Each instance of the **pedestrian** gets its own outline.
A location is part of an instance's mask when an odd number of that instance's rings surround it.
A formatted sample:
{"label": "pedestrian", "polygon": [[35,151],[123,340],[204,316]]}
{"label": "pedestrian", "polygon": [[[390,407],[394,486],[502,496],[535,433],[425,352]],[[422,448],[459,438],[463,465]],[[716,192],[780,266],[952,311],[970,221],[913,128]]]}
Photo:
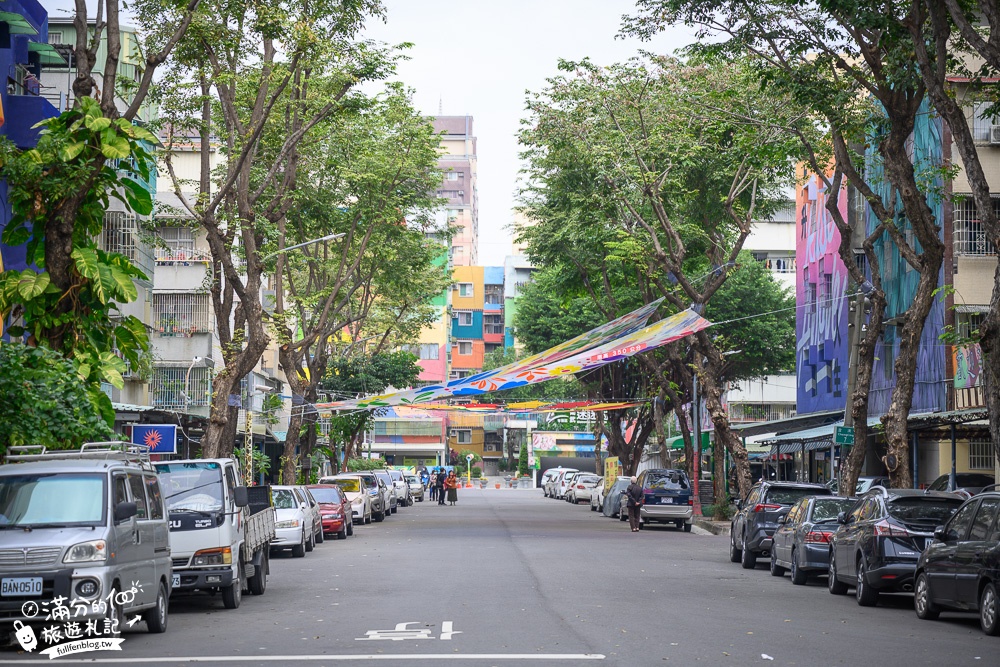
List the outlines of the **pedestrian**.
{"label": "pedestrian", "polygon": [[637,477],[633,476],[630,479],[630,484],[626,490],[627,508],[630,525],[632,532],[638,532],[640,524],[639,516],[641,507],[643,502],[643,488],[637,484]]}
{"label": "pedestrian", "polygon": [[445,484],[447,477],[442,468],[438,473],[435,479],[435,488],[439,506],[445,504]]}
{"label": "pedestrian", "polygon": [[430,495],[430,500],[433,501],[437,499],[437,485],[436,480],[438,469],[434,469],[428,476],[427,484]]}
{"label": "pedestrian", "polygon": [[455,505],[457,501],[457,489],[459,485],[459,481],[453,469],[448,475],[445,482],[445,487],[447,490],[447,499],[451,505]]}

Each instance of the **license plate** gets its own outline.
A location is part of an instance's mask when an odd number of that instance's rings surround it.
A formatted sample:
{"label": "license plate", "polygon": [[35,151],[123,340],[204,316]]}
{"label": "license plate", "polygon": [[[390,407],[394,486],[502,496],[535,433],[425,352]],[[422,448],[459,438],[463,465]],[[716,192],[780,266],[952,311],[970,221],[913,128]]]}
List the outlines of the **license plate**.
{"label": "license plate", "polygon": [[180,575],[178,574],[173,574],[172,577],[172,585],[171,583],[172,588],[176,588],[180,586]]}
{"label": "license plate", "polygon": [[0,581],[0,595],[5,596],[38,596],[42,594],[43,590],[43,579],[40,577],[31,577],[27,578],[5,578]]}
{"label": "license plate", "polygon": [[662,497],[660,501],[662,505],[663,504],[673,504],[673,498],[669,497]]}

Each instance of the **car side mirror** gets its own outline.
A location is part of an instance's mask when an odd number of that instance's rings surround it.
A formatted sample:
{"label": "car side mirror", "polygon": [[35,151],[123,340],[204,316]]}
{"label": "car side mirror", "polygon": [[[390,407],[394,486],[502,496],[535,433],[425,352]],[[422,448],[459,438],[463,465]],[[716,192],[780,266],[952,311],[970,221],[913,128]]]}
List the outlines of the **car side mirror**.
{"label": "car side mirror", "polygon": [[303,501],[304,502],[300,502],[299,508],[302,510],[306,510],[308,507],[307,503]]}
{"label": "car side mirror", "polygon": [[117,504],[114,509],[114,519],[116,523],[120,523],[137,515],[137,504],[133,502],[128,502],[124,501]]}
{"label": "car side mirror", "polygon": [[237,486],[234,490],[234,505],[239,508],[247,507],[249,504],[249,498],[247,486]]}
{"label": "car side mirror", "polygon": [[848,524],[848,517],[847,513],[842,511],[842,512],[838,513],[837,520],[838,524]]}
{"label": "car side mirror", "polygon": [[942,542],[947,542],[947,534],[945,530],[944,526],[937,526],[934,530],[933,535],[936,540]]}

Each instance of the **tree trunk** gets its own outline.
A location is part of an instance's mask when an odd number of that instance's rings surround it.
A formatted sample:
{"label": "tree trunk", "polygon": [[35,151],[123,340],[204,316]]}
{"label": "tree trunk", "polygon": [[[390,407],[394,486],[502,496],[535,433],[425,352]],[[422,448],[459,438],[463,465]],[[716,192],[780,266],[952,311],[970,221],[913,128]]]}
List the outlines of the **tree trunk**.
{"label": "tree trunk", "polygon": [[[299,374],[298,370],[301,366],[301,359],[296,359],[294,354],[288,345],[281,345],[279,349],[279,363],[285,375],[289,389],[293,397],[291,414],[283,448],[282,463],[283,482],[290,485],[296,476],[297,460],[296,454],[300,441],[300,434],[303,421],[303,416],[306,405],[305,398],[306,383]],[[294,396],[299,396],[303,401],[302,405],[295,406]]]}
{"label": "tree trunk", "polygon": [[721,388],[715,378],[719,375],[710,362],[699,375],[700,384],[707,410],[712,420],[717,440],[720,440],[732,457],[736,471],[740,497],[746,497],[752,484],[747,451],[736,435],[732,432],[728,415],[723,406],[721,398]]}
{"label": "tree trunk", "polygon": [[876,344],[881,336],[882,327],[872,324],[882,322],[885,312],[885,298],[879,293],[874,293],[871,298],[872,310],[869,319],[868,329],[859,344],[857,374],[854,395],[849,398],[855,433],[855,442],[847,457],[842,458],[843,469],[841,475],[839,494],[844,497],[852,497],[867,454],[868,428],[868,396],[872,377]]}

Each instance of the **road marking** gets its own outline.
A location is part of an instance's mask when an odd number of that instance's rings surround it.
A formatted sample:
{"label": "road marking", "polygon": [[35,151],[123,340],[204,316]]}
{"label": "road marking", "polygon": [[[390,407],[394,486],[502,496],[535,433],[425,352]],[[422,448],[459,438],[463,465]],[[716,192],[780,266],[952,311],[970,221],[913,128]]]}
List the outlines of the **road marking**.
{"label": "road marking", "polygon": [[[528,660],[541,661],[564,660],[603,660],[606,656],[602,654],[516,654],[494,653],[470,654],[449,653],[445,654],[375,654],[255,656],[251,655],[231,656],[146,657],[140,658],[76,659],[59,660],[59,664],[125,664],[148,663],[248,663],[274,662],[317,661],[345,661],[430,660]],[[39,664],[39,660],[4,660],[4,664]]]}

